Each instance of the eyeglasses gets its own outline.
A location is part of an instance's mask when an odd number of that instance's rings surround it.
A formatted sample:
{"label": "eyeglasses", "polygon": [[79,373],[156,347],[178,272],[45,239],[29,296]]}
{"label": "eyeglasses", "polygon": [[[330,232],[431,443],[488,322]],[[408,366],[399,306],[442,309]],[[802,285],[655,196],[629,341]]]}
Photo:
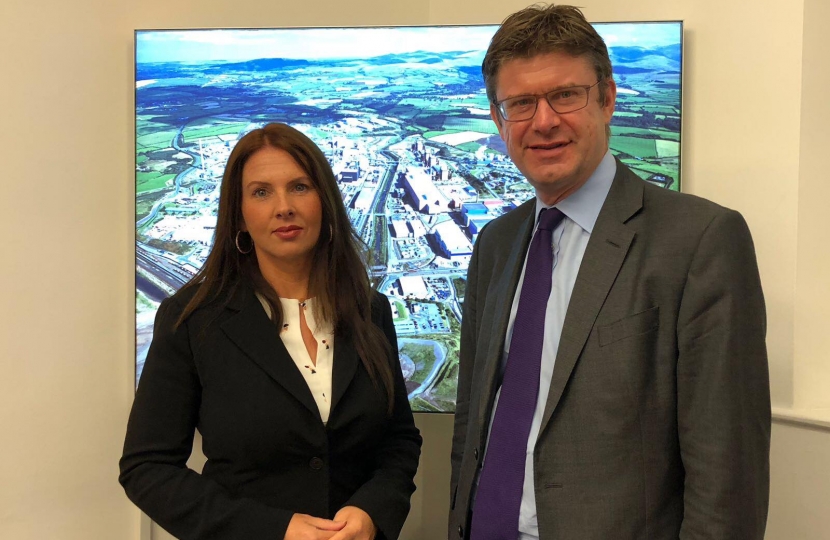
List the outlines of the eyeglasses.
{"label": "eyeglasses", "polygon": [[530,120],[535,115],[540,98],[544,98],[552,109],[559,114],[567,114],[585,108],[588,104],[590,90],[602,81],[602,78],[592,85],[576,86],[554,90],[545,94],[534,94],[511,97],[494,103],[504,121],[513,122]]}

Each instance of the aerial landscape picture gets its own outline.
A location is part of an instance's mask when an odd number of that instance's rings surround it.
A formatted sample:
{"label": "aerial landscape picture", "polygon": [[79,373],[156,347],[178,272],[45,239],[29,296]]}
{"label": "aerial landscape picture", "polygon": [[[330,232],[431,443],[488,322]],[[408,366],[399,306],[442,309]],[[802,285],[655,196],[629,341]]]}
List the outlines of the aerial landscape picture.
{"label": "aerial landscape picture", "polygon": [[[533,190],[505,154],[505,148],[491,119],[480,64],[496,26],[442,26],[426,27],[136,31],[136,137],[136,385],[140,377],[159,303],[186,283],[202,265],[212,245],[223,168],[236,142],[247,132],[271,122],[284,122],[304,132],[322,148],[333,168],[352,223],[371,252],[370,279],[389,298],[398,336],[399,356],[414,412],[454,412],[466,268],[480,228],[533,196]],[[610,150],[642,178],[672,191],[680,187],[682,24],[677,22],[595,24],[608,46],[618,90]]]}

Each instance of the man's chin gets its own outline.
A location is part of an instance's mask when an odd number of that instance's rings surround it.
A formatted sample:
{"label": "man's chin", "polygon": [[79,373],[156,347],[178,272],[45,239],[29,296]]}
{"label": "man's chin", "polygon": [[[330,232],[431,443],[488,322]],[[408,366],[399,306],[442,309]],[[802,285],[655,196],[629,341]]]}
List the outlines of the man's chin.
{"label": "man's chin", "polygon": [[547,186],[559,184],[567,181],[567,179],[572,175],[572,171],[567,167],[559,165],[553,166],[542,167],[533,171],[525,175],[531,185],[547,185]]}

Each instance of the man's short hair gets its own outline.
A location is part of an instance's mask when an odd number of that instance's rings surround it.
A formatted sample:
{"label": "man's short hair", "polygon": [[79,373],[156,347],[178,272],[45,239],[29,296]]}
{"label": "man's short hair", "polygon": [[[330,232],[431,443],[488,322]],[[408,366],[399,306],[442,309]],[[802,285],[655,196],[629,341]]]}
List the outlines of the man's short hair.
{"label": "man's short hair", "polygon": [[505,62],[519,58],[527,59],[540,54],[560,52],[576,57],[586,57],[593,66],[597,76],[600,104],[604,105],[607,83],[612,77],[612,68],[606,45],[601,37],[586,19],[579,8],[566,5],[552,5],[536,4],[519,11],[507,17],[493,37],[486,53],[482,66],[482,70],[488,98],[491,102],[496,103],[496,84],[498,72]]}

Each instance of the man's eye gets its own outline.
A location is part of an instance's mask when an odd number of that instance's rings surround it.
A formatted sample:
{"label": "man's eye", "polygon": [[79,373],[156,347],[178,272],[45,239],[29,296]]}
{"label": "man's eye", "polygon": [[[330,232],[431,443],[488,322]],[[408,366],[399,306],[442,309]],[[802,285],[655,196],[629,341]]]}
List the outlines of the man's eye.
{"label": "man's eye", "polygon": [[529,107],[534,105],[536,100],[534,96],[521,96],[523,97],[518,97],[508,102],[508,108],[522,108]]}
{"label": "man's eye", "polygon": [[581,88],[568,88],[552,93],[549,98],[552,102],[577,102],[580,100],[585,98],[585,91]]}

